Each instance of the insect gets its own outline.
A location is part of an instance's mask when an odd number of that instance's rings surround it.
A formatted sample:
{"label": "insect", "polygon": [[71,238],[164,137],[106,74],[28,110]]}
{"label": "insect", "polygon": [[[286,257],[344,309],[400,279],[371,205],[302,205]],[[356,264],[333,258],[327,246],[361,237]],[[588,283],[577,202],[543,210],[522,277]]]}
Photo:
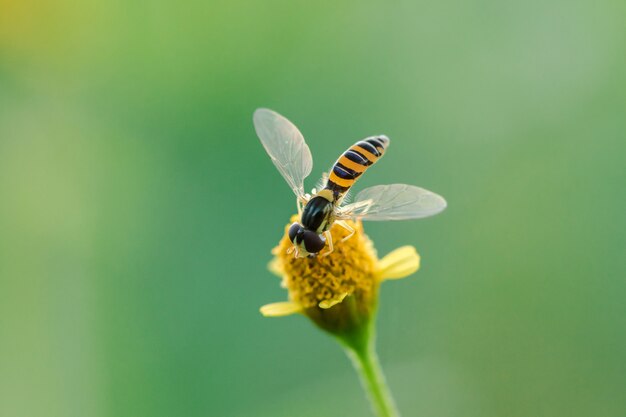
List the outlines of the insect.
{"label": "insect", "polygon": [[[313,162],[309,148],[297,127],[284,117],[271,110],[262,108],[256,110],[253,117],[256,132],[272,161],[296,195],[300,222],[296,222],[291,225],[288,232],[296,257],[326,256],[334,251],[330,228],[336,223],[350,232],[342,241],[349,239],[356,231],[344,220],[372,220],[377,221],[415,219],[434,215],[445,209],[446,205],[444,198],[432,192],[415,186],[402,184],[380,185],[367,188],[357,194],[352,203],[344,204],[346,194],[363,173],[383,156],[390,143],[390,139],[383,135],[369,137],[357,142],[345,151],[333,165],[320,191],[313,190],[311,195],[304,191],[304,179],[311,173]],[[328,243],[328,251],[320,253]]]}

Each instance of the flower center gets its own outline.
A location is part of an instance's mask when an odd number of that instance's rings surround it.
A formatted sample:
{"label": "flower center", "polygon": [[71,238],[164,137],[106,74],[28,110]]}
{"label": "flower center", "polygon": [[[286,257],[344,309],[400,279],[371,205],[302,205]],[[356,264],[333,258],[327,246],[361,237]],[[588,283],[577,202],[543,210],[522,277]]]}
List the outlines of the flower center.
{"label": "flower center", "polygon": [[354,234],[346,240],[341,241],[352,233],[338,224],[334,224],[330,231],[333,239],[334,251],[327,256],[323,256],[329,249],[328,245],[323,249],[318,256],[310,258],[297,258],[289,250],[293,245],[288,236],[288,225],[282,239],[273,252],[276,256],[279,263],[279,267],[283,273],[283,285],[288,289],[290,299],[298,303],[304,308],[320,307],[327,308],[341,301],[348,295],[354,295],[359,299],[363,300],[372,298],[377,288],[375,269],[377,258],[372,243],[364,233],[361,223],[346,221],[349,226],[354,229]]}

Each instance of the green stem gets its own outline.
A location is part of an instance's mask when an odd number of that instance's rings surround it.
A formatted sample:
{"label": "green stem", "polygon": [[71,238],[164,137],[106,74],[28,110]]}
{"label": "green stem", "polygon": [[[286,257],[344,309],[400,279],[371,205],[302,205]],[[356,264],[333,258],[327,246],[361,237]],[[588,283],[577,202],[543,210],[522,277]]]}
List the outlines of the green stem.
{"label": "green stem", "polygon": [[400,417],[391,393],[388,387],[376,353],[374,339],[374,332],[368,332],[365,343],[360,344],[343,343],[346,351],[359,375],[363,387],[367,393],[372,407],[376,413],[378,417]]}

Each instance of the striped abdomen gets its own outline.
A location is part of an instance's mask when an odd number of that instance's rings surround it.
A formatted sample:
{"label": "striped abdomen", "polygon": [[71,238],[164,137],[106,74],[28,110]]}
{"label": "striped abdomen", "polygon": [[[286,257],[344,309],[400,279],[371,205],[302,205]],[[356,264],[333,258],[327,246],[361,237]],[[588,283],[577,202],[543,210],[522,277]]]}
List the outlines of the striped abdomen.
{"label": "striped abdomen", "polygon": [[331,171],[325,188],[344,194],[370,166],[374,164],[384,153],[389,143],[389,138],[383,135],[370,137],[356,143],[343,153],[333,166]]}

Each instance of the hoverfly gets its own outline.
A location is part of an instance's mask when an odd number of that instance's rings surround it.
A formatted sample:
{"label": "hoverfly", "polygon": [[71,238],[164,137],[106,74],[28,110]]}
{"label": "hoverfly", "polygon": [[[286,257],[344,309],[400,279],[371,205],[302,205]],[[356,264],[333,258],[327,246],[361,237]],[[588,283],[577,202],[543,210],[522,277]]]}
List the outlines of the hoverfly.
{"label": "hoverfly", "polygon": [[325,256],[333,252],[333,244],[330,229],[335,222],[350,232],[342,241],[350,238],[356,231],[344,220],[371,220],[376,221],[415,219],[434,215],[445,209],[446,205],[444,198],[432,192],[415,186],[402,184],[380,185],[367,188],[357,194],[352,203],[343,205],[347,192],[363,173],[383,156],[390,142],[389,138],[383,135],[369,137],[357,142],[345,151],[333,165],[329,175],[323,177],[323,188],[317,192],[313,189],[312,194],[304,193],[304,179],[311,173],[313,161],[309,148],[297,127],[284,117],[271,110],[262,108],[256,110],[253,117],[256,132],[272,161],[296,195],[300,221],[292,224],[288,232],[296,257],[316,256],[328,244],[329,250],[319,256]]}

